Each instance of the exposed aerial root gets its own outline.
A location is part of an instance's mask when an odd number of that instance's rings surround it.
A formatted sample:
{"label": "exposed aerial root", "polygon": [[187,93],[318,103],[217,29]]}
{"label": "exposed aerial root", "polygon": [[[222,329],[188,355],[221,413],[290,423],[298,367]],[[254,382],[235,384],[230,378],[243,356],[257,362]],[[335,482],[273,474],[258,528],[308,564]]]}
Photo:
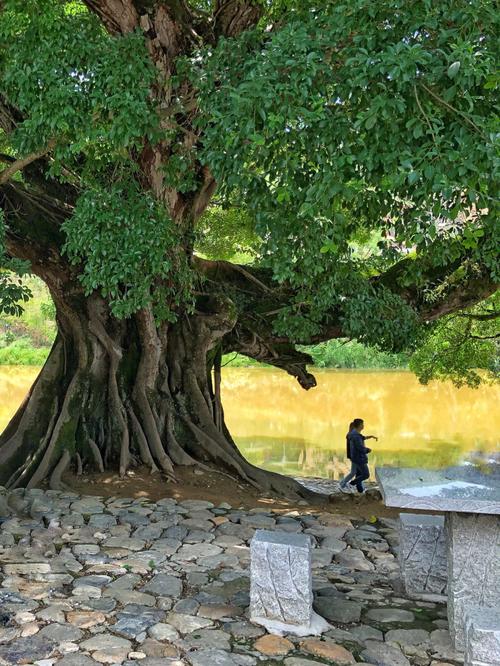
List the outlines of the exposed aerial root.
{"label": "exposed aerial root", "polygon": [[91,451],[97,468],[100,473],[104,472],[105,468],[101,452],[95,441],[89,437],[88,441],[89,447]]}
{"label": "exposed aerial root", "polygon": [[76,461],[76,475],[80,477],[83,473],[83,465],[82,460],[80,455],[77,451],[75,455]]}
{"label": "exposed aerial root", "polygon": [[71,420],[70,411],[73,403],[77,401],[78,395],[81,395],[83,382],[82,384],[81,374],[78,370],[73,376],[69,385],[60,411],[51,434],[50,439],[42,459],[39,465],[30,479],[26,487],[31,488],[37,487],[47,476],[52,469],[54,452],[60,440],[63,428],[67,422]]}
{"label": "exposed aerial root", "polygon": [[120,395],[117,379],[117,373],[120,362],[122,358],[122,350],[108,334],[102,320],[101,303],[96,300],[89,300],[89,312],[92,316],[89,324],[89,328],[94,334],[107,352],[109,358],[108,377],[108,389],[111,402],[114,409],[114,414],[117,421],[121,435],[119,468],[120,476],[124,476],[128,468],[130,461],[130,438],[126,415],[126,411]]}
{"label": "exposed aerial root", "polygon": [[150,468],[151,474],[159,471],[152,455],[146,438],[143,430],[136,416],[131,404],[127,404],[127,410],[132,428],[132,432],[138,445],[141,459],[143,463]]}
{"label": "exposed aerial root", "polygon": [[245,472],[237,457],[224,450],[220,443],[208,435],[202,430],[188,419],[184,418],[183,420],[192,431],[196,438],[196,440],[202,448],[206,450],[210,457],[214,459],[218,459],[226,465],[230,469],[232,469],[240,476],[251,485],[259,489],[259,487]]}
{"label": "exposed aerial root", "polygon": [[65,449],[59,461],[53,470],[49,480],[49,485],[50,489],[55,490],[62,490],[69,488],[62,481],[62,476],[68,467],[71,461],[71,455],[68,449]]}

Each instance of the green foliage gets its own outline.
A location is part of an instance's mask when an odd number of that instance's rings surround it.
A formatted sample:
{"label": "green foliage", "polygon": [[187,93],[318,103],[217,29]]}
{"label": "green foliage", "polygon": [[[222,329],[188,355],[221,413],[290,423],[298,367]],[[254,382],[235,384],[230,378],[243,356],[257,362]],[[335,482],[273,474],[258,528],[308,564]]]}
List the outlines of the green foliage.
{"label": "green foliage", "polygon": [[404,353],[394,354],[381,351],[375,348],[364,345],[356,341],[332,340],[318,345],[301,348],[313,357],[314,366],[328,368],[367,369],[396,369],[408,367],[409,354]]}
{"label": "green foliage", "polygon": [[33,365],[38,366],[43,365],[50,351],[50,347],[42,347],[37,348],[33,347],[32,340],[27,337],[17,338],[17,339],[9,344],[2,346],[0,341],[0,365]]}
{"label": "green foliage", "polygon": [[497,294],[478,306],[467,312],[446,316],[432,327],[425,341],[411,358],[410,367],[424,385],[433,380],[451,380],[457,386],[468,385],[476,388],[481,382],[499,381],[500,357],[499,350],[500,330],[497,318],[489,319],[475,319],[474,317],[500,312],[500,295]]}
{"label": "green foliage", "polygon": [[29,117],[19,126],[13,137],[13,147],[22,154],[42,149],[51,141],[56,141],[54,171],[58,173],[63,159],[66,166],[76,159],[80,166],[83,155],[88,159],[86,166],[92,174],[126,156],[123,151],[142,144],[144,135],[152,135],[157,125],[156,115],[148,97],[156,74],[145,49],[143,34],[132,33],[120,38],[107,35],[95,16],[86,11],[82,3],[44,0],[42,9],[39,2],[7,0],[0,24],[0,42],[2,85],[11,102]]}
{"label": "green foliage", "polygon": [[[97,289],[109,300],[112,311],[117,317],[126,317],[152,302],[158,319],[174,319],[174,311],[179,304],[189,302],[190,277],[185,256],[177,250],[179,246],[178,232],[162,206],[151,196],[140,191],[133,181],[125,181],[100,189],[89,189],[79,198],[74,214],[63,226],[68,239],[64,248],[74,265],[83,262],[80,279],[88,294]],[[184,288],[179,290],[178,284],[183,284]]]}
{"label": "green foliage", "polygon": [[129,152],[143,147],[145,137],[153,141],[159,137],[158,116],[151,102],[151,90],[157,75],[145,47],[144,36],[139,32],[120,37],[108,36],[94,15],[89,13],[81,3],[46,0],[41,13],[39,3],[10,0],[3,11],[0,32],[0,51],[6,55],[0,61],[2,85],[11,102],[28,116],[12,135],[11,148],[20,155],[45,148],[51,141],[56,143],[51,174],[74,181],[75,175],[67,169],[76,169],[80,185],[86,185],[72,217],[64,227],[68,237],[65,249],[73,263],[83,263],[81,279],[88,293],[97,288],[109,299],[115,316],[125,317],[152,302],[158,319],[173,319],[178,303],[189,304],[190,279],[181,250],[173,251],[181,245],[164,207],[142,191],[133,178],[136,168]]}
{"label": "green foliage", "polygon": [[[290,328],[295,338],[314,334],[325,310],[353,303],[343,315],[350,326],[349,335],[358,335],[356,323],[366,320],[366,303],[376,319],[389,309],[390,317],[378,321],[371,343],[381,336],[391,349],[401,345],[393,325],[405,331],[398,337],[415,338],[409,313],[398,303],[387,304],[387,294],[367,288],[365,278],[412,249],[426,258],[426,265],[447,266],[465,256],[488,267],[493,278],[500,274],[494,237],[498,229],[495,187],[498,170],[498,126],[493,78],[498,54],[498,15],[493,2],[416,2],[353,0],[297,10],[275,31],[254,30],[238,40],[223,41],[196,70],[203,110],[204,155],[225,192],[240,191],[257,221],[257,230],[266,243],[267,255],[278,279],[300,287],[296,300],[280,317],[280,332]],[[359,262],[349,241],[361,231],[384,231],[379,242],[379,253],[369,262]],[[421,262],[414,262],[409,280],[418,281]]]}
{"label": "green foliage", "polygon": [[[394,354],[380,351],[374,347],[370,347],[356,341],[340,340],[336,339],[311,346],[302,346],[298,348],[311,355],[313,359],[313,366],[319,368],[370,369],[399,369],[408,367],[409,355],[404,353]],[[222,365],[230,367],[243,367],[262,366],[264,365],[241,354],[228,354],[223,357]]]}
{"label": "green foliage", "polygon": [[24,311],[21,302],[27,303],[31,295],[30,289],[23,282],[22,278],[28,271],[30,265],[26,262],[7,256],[5,249],[3,211],[0,209],[0,315],[4,314],[9,315],[19,315]]}
{"label": "green foliage", "polygon": [[208,258],[226,260],[235,259],[241,263],[242,259],[248,262],[255,258],[261,242],[255,232],[255,222],[246,209],[234,206],[229,208],[218,205],[213,205],[205,213],[199,222],[197,227],[196,250]]}
{"label": "green foliage", "polygon": [[29,337],[34,347],[46,347],[51,345],[55,337],[56,332],[55,313],[55,307],[47,288],[41,280],[34,276],[23,276],[22,285],[30,294],[30,299],[23,303],[23,312],[19,313],[0,315],[0,336],[3,332],[6,343],[11,342],[20,337]]}

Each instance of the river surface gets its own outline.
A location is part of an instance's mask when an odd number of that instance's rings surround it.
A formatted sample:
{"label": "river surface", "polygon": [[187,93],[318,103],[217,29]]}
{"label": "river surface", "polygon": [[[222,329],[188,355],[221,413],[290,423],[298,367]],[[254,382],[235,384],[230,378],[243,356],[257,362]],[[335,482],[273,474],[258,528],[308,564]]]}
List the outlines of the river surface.
{"label": "river surface", "polygon": [[[439,467],[459,463],[477,451],[487,454],[500,451],[500,387],[484,386],[478,389],[456,388],[450,384],[434,382],[423,387],[410,372],[315,370],[318,386],[308,392],[304,391],[293,378],[280,371],[264,368],[224,368],[223,373],[222,395],[227,423],[239,447],[251,462],[264,468],[295,476],[317,476],[338,479],[348,470],[348,463],[345,459],[345,435],[349,422],[356,417],[365,418],[366,434],[376,434],[380,442],[371,444],[370,466],[387,464],[408,466]],[[39,369],[30,367],[0,366],[0,431],[4,428],[25,396]]]}

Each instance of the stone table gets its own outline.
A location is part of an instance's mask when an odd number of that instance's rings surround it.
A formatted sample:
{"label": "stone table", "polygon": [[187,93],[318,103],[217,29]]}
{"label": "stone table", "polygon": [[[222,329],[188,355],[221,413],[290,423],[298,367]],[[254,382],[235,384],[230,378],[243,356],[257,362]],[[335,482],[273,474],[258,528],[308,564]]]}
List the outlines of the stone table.
{"label": "stone table", "polygon": [[479,468],[473,465],[458,466],[440,470],[429,470],[410,468],[377,468],[376,475],[385,503],[389,507],[445,513],[448,560],[448,616],[451,636],[457,650],[463,651],[465,646],[465,613],[475,607],[500,608],[500,465],[493,464]]}

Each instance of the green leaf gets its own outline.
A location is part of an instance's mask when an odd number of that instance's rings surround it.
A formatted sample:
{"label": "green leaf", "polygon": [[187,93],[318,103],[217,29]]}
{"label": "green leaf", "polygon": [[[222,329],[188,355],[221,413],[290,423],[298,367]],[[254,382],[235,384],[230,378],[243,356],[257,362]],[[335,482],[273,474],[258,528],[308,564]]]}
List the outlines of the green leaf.
{"label": "green leaf", "polygon": [[448,67],[447,74],[449,78],[454,78],[460,69],[461,65],[461,61],[455,61]]}
{"label": "green leaf", "polygon": [[375,125],[377,121],[377,116],[375,115],[371,115],[373,116],[369,116],[365,122],[365,126],[367,130],[372,129]]}

